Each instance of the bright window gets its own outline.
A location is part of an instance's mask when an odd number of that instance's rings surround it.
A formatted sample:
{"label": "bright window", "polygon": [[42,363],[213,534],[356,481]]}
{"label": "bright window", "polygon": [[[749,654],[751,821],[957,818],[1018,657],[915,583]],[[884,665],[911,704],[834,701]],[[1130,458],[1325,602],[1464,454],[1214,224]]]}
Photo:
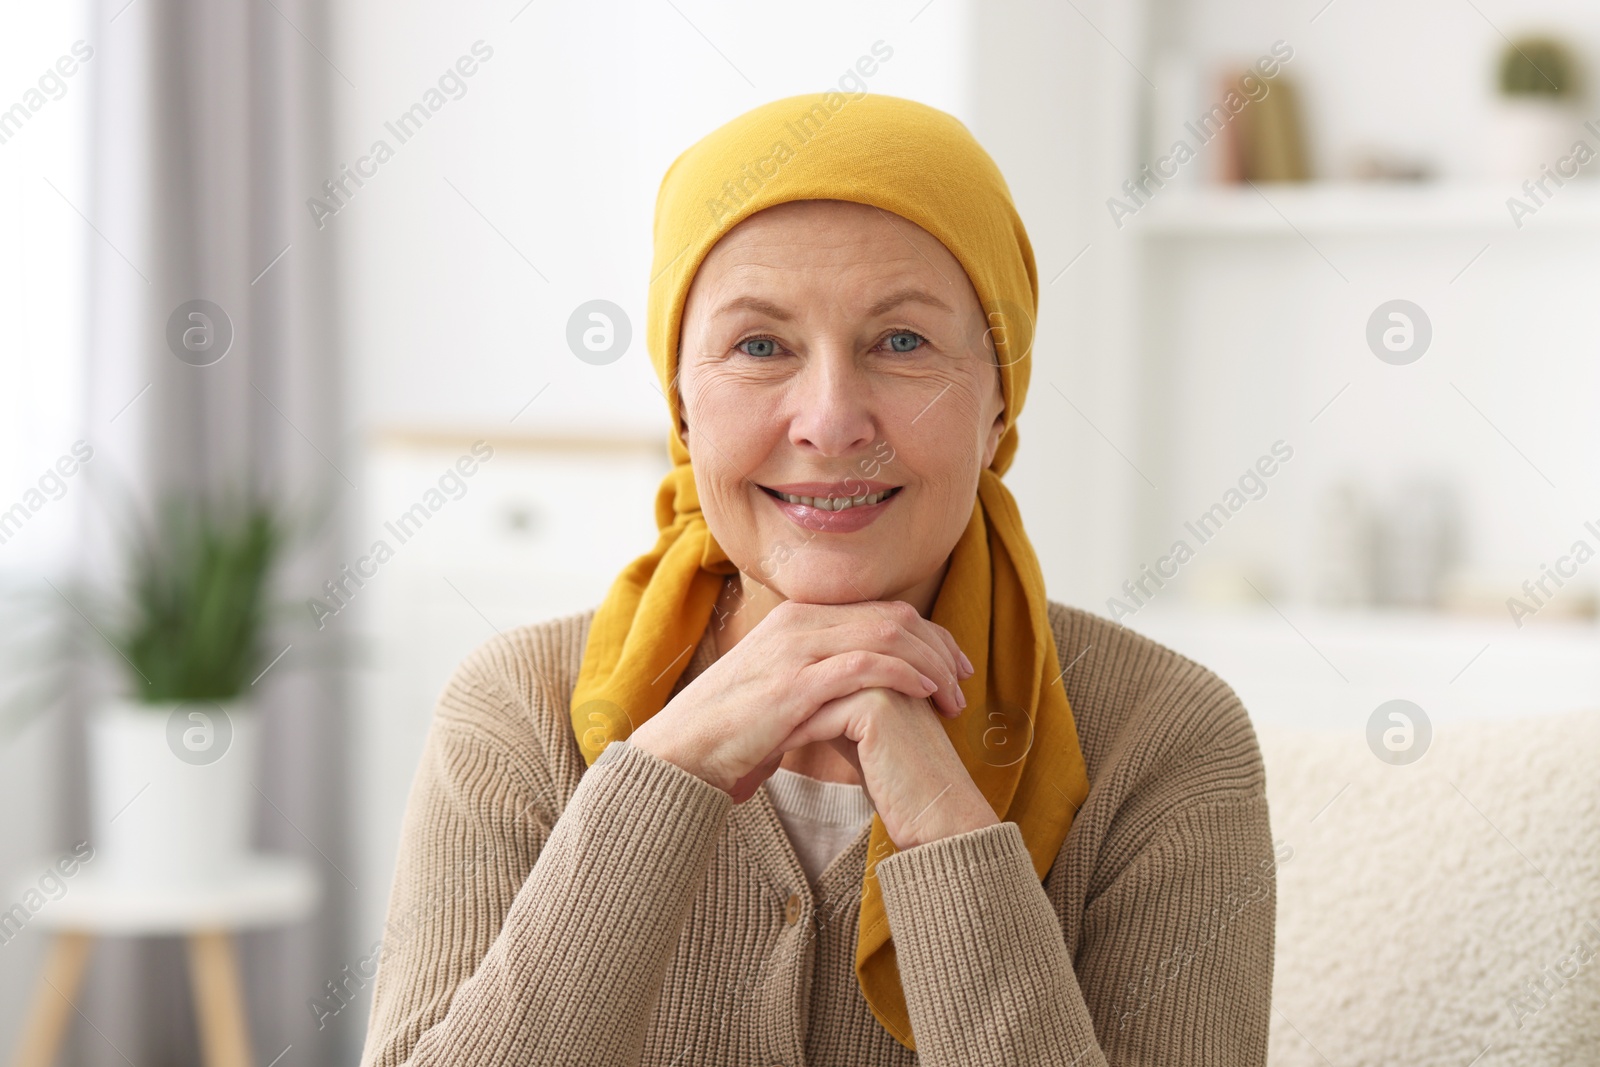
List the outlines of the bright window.
{"label": "bright window", "polygon": [[85,482],[81,475],[61,478],[56,465],[83,438],[83,385],[89,321],[88,258],[91,242],[99,240],[84,216],[93,217],[87,166],[95,55],[117,45],[117,23],[91,27],[86,3],[70,2],[6,4],[6,32],[0,35],[0,202],[7,206],[0,214],[0,572],[40,574],[67,562]]}

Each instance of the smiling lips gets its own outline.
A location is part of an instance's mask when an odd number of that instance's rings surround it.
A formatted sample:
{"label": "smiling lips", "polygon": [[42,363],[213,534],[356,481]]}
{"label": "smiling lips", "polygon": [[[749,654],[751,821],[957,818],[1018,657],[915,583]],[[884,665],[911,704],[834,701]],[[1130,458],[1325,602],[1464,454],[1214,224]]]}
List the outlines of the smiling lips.
{"label": "smiling lips", "polygon": [[792,483],[774,487],[760,486],[790,520],[805,528],[822,532],[852,532],[863,528],[876,520],[899,494],[901,486],[859,480],[847,483]]}

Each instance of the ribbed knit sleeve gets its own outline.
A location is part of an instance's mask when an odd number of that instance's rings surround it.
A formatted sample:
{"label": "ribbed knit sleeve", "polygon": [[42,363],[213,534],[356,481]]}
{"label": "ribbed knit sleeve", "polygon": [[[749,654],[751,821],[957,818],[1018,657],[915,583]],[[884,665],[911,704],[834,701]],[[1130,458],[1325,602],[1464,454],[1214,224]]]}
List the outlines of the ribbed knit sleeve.
{"label": "ribbed knit sleeve", "polygon": [[[1091,790],[1047,879],[1036,877],[1019,827],[1010,821],[934,841],[885,857],[877,867],[920,1063],[932,1067],[984,1064],[1260,1067],[1266,1060],[1275,929],[1275,861],[1260,749],[1244,707],[1230,687],[1201,666],[1124,630],[1074,613],[1057,611],[1055,639],[1064,656],[1084,652],[1087,671],[1066,678],[1090,769]],[[1121,708],[1115,716],[1095,714],[1105,705]]]}
{"label": "ribbed knit sleeve", "polygon": [[536,746],[514,742],[516,700],[479,655],[462,664],[441,698],[408,803],[362,1065],[369,1066],[637,1065],[669,962],[733,801],[728,795],[672,764],[626,745],[613,746],[585,773],[558,819],[528,760]]}
{"label": "ribbed knit sleeve", "polygon": [[933,1067],[979,1064],[1019,1064],[1088,1067],[1105,1064],[1246,1065],[1265,1063],[1275,906],[1270,837],[1264,799],[1237,798],[1199,803],[1170,814],[1160,834],[1086,913],[1077,967],[1068,953],[1059,920],[1033,870],[1019,827],[1010,821],[946,838],[888,856],[877,867],[921,1064]]}
{"label": "ribbed knit sleeve", "polygon": [[1197,801],[1170,813],[1159,836],[1085,912],[1078,979],[1100,1007],[1096,1020],[1101,1048],[1111,1064],[1158,1063],[1179,1066],[1221,1064],[1255,1067],[1266,1063],[1270,1018],[1276,902],[1275,858],[1264,796],[1226,796]]}
{"label": "ribbed knit sleeve", "polygon": [[1004,822],[921,845],[885,858],[877,867],[920,1063],[932,1067],[995,1063],[1086,1064],[1097,1062],[1092,1057],[1076,1058],[1094,1043],[1093,1023],[1074,975],[1060,925],[1033,869],[1020,829],[1015,822]]}

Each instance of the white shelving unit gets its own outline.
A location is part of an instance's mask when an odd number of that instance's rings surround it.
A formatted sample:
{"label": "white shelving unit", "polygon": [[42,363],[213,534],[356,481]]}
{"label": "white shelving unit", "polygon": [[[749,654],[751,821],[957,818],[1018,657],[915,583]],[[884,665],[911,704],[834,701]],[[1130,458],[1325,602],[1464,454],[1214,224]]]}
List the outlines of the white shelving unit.
{"label": "white shelving unit", "polygon": [[[1362,183],[1307,182],[1160,190],[1126,225],[1133,232],[1152,238],[1278,235],[1294,238],[1301,233],[1365,235],[1466,232],[1493,234],[1570,232],[1573,227],[1600,228],[1600,181],[1575,178],[1538,205],[1519,188],[1495,184],[1422,182]],[[1533,214],[1520,214],[1521,227],[1506,202],[1514,196],[1534,208]]]}
{"label": "white shelving unit", "polygon": [[1255,722],[1280,728],[1360,731],[1377,705],[1396,698],[1417,702],[1436,724],[1586,710],[1600,705],[1600,625],[1576,619],[1540,620],[1519,631],[1502,615],[1448,615],[1426,612],[1288,608],[1287,619],[1265,604],[1227,608],[1156,605],[1126,621],[1128,626],[1209,667],[1234,687]]}
{"label": "white shelving unit", "polygon": [[[1312,596],[1321,510],[1337,481],[1364,487],[1377,507],[1395,503],[1412,476],[1445,480],[1462,494],[1465,573],[1490,602],[1517,594],[1520,581],[1566,551],[1600,507],[1600,430],[1590,296],[1600,280],[1600,164],[1531,195],[1520,180],[1469,177],[1494,171],[1490,73],[1503,39],[1489,28],[1462,23],[1444,30],[1451,45],[1425,51],[1398,82],[1381,76],[1427,24],[1422,12],[1295,11],[1211,0],[1145,0],[1118,46],[1142,75],[1124,122],[1141,133],[1099,195],[1132,204],[1123,181],[1183,133],[1178,120],[1204,112],[1211,101],[1181,88],[1182,79],[1261,54],[1278,37],[1293,42],[1295,58],[1283,68],[1298,86],[1314,175],[1346,173],[1356,150],[1372,147],[1424,161],[1442,178],[1418,181],[1208,184],[1216,159],[1199,158],[1144,200],[1094,247],[1115,249],[1129,266],[1100,311],[1122,324],[1115,354],[1137,374],[1138,435],[1125,450],[1138,469],[1131,550],[1140,562],[1155,561],[1279,437],[1297,450],[1259,502],[1252,498],[1130,625],[1220,671],[1263,717],[1329,728],[1345,728],[1382,699],[1421,693],[1448,715],[1513,714],[1600,706],[1600,627],[1585,619],[1544,617],[1521,631],[1505,615],[1322,606]],[[1367,326],[1382,305],[1397,298],[1417,303],[1431,318],[1431,349],[1412,366],[1387,366],[1368,349]],[[1593,21],[1537,0],[1522,14],[1593,36]],[[1600,573],[1584,572],[1561,595],[1594,588]],[[1307,635],[1349,677],[1342,677],[1306,642]],[[1482,648],[1482,657],[1452,684],[1451,677]],[[1371,40],[1379,21],[1391,38]]]}
{"label": "white shelving unit", "polygon": [[[381,935],[404,809],[438,697],[462,658],[497,633],[596,607],[623,566],[655,545],[654,496],[670,465],[664,440],[651,436],[584,438],[505,433],[493,425],[457,433],[388,427],[373,432],[363,484],[368,488],[360,544],[384,541],[394,550],[391,560],[361,568],[373,572],[345,610],[326,621],[328,631],[354,638],[366,651],[355,724],[356,780],[350,787],[358,825],[369,829],[360,837],[358,925],[364,946]],[[467,477],[453,478],[462,459],[487,440],[494,452]],[[424,519],[420,528],[407,523],[407,516]],[[432,495],[444,480],[445,495]]]}

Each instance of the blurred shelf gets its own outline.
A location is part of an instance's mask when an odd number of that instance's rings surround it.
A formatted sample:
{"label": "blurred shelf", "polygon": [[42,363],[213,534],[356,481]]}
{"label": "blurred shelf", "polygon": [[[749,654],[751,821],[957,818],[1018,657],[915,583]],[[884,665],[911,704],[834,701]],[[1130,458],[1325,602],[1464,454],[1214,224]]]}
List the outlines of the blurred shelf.
{"label": "blurred shelf", "polygon": [[1160,190],[1147,206],[1125,221],[1125,226],[1152,238],[1279,236],[1294,238],[1303,233],[1363,234],[1451,232],[1558,233],[1573,229],[1600,229],[1600,181],[1581,177],[1569,180],[1530,213],[1521,213],[1514,219],[1507,201],[1516,196],[1529,206],[1534,203],[1515,183],[1391,182],[1346,182],[1275,183]]}
{"label": "blurred shelf", "polygon": [[1290,603],[1267,605],[1198,605],[1156,602],[1124,620],[1127,626],[1217,672],[1234,687],[1257,722],[1330,728],[1360,724],[1380,702],[1398,696],[1420,701],[1436,719],[1502,718],[1600,708],[1600,625],[1591,619],[1544,617],[1528,620],[1520,630],[1503,614],[1473,615],[1418,610],[1336,609]]}
{"label": "blurred shelf", "polygon": [[366,430],[366,442],[372,448],[435,451],[442,449],[467,449],[476,441],[486,441],[496,448],[504,447],[513,451],[584,454],[630,453],[668,457],[667,431],[627,430],[590,434],[558,433],[488,426],[419,426],[381,423]]}
{"label": "blurred shelf", "polygon": [[1503,610],[1467,612],[1396,607],[1333,607],[1279,600],[1276,607],[1259,603],[1156,602],[1131,617],[1130,628],[1143,629],[1139,623],[1149,620],[1165,624],[1231,628],[1238,631],[1269,631],[1293,639],[1295,634],[1287,619],[1302,629],[1310,627],[1344,640],[1362,641],[1382,648],[1396,642],[1453,644],[1457,642],[1518,641],[1531,646],[1582,649],[1600,661],[1600,621],[1586,617],[1550,613],[1529,619],[1520,630]]}

